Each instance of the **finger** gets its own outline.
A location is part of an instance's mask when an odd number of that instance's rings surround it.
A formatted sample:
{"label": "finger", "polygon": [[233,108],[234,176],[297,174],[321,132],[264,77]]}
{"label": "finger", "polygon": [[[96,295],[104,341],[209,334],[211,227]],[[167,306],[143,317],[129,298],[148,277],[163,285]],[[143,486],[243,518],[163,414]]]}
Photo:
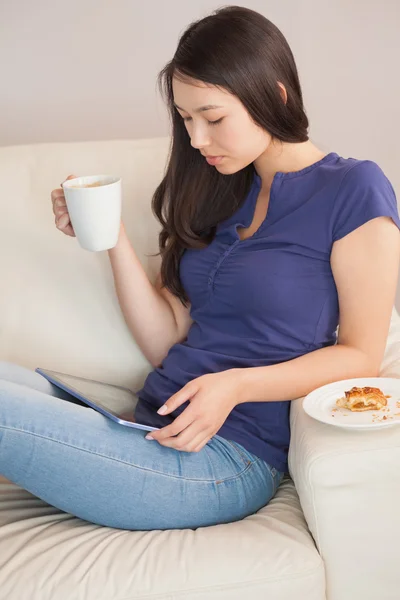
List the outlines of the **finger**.
{"label": "finger", "polygon": [[54,214],[59,218],[64,214],[68,213],[68,210],[65,204],[64,206],[58,207],[58,206],[54,208]]}
{"label": "finger", "polygon": [[76,237],[76,234],[75,234],[72,226],[70,225],[68,225],[65,229],[64,227],[63,233],[64,233],[72,237]]}
{"label": "finger", "polygon": [[194,422],[177,436],[173,438],[169,438],[165,440],[163,440],[162,445],[168,446],[180,451],[191,452],[207,437],[207,433],[198,423]]}
{"label": "finger", "polygon": [[191,413],[187,413],[187,409],[185,409],[172,423],[156,431],[151,431],[151,437],[156,440],[159,441],[176,436],[193,422],[195,418]]}
{"label": "finger", "polygon": [[60,216],[56,218],[56,226],[59,228],[64,229],[70,222],[69,214],[68,214],[65,213]]}
{"label": "finger", "polygon": [[76,237],[74,230],[71,224],[69,217],[69,215],[63,215],[59,218],[55,218],[56,227],[62,231],[64,233],[73,237]]}
{"label": "finger", "polygon": [[214,433],[214,429],[212,429],[203,425],[203,427],[197,427],[197,429],[193,428],[191,431],[185,430],[185,435],[187,431],[188,435],[190,435],[190,439],[186,445],[188,449],[188,451],[193,452],[199,451],[203,447],[204,447],[209,440],[213,437]]}
{"label": "finger", "polygon": [[157,413],[165,415],[173,411],[185,402],[192,398],[196,394],[198,390],[198,384],[193,381],[187,384],[180,390],[169,398],[167,402],[161,407],[157,411]]}
{"label": "finger", "polygon": [[70,175],[65,179],[66,180],[60,184],[62,188],[63,184],[64,182],[65,184],[65,181],[67,181],[71,179],[73,179],[77,177],[77,176],[72,174]]}
{"label": "finger", "polygon": [[[203,428],[203,430],[187,428],[181,435],[174,439],[175,448],[187,452],[194,452],[197,447],[202,447],[206,442],[208,438],[207,433]],[[182,436],[181,440],[179,438]]]}
{"label": "finger", "polygon": [[57,197],[56,198],[54,202],[54,207],[66,207],[66,202],[65,197],[63,194]]}
{"label": "finger", "polygon": [[[196,453],[202,450],[212,438],[213,436],[210,437],[208,436],[202,440],[201,443],[196,446],[192,451]],[[197,441],[193,442],[196,443],[196,442]]]}
{"label": "finger", "polygon": [[76,237],[76,235],[71,224],[70,224],[65,227],[61,229],[59,228],[62,232],[62,233],[72,237]]}
{"label": "finger", "polygon": [[51,192],[51,199],[53,203],[60,199],[65,199],[64,192],[62,189],[56,189]]}

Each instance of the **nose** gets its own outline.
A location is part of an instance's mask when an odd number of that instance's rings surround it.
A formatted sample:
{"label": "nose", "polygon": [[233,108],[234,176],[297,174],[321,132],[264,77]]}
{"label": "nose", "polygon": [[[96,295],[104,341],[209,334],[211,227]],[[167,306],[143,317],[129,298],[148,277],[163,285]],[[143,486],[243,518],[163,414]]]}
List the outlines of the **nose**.
{"label": "nose", "polygon": [[209,146],[210,146],[210,136],[206,134],[203,128],[197,128],[193,127],[192,132],[190,137],[190,141],[193,148],[200,150]]}

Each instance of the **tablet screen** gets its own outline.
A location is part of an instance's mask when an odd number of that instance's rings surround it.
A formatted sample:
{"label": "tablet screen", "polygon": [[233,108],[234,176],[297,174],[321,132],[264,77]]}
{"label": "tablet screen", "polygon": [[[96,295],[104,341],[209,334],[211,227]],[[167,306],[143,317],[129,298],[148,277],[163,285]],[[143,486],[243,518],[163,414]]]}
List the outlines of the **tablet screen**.
{"label": "tablet screen", "polygon": [[45,369],[37,369],[35,370],[52,382],[81,400],[87,400],[87,405],[102,408],[116,417],[134,423],[156,427],[163,427],[171,423],[174,419],[168,415],[164,416],[157,414],[156,408],[141,400],[135,393],[128,389],[123,387]]}

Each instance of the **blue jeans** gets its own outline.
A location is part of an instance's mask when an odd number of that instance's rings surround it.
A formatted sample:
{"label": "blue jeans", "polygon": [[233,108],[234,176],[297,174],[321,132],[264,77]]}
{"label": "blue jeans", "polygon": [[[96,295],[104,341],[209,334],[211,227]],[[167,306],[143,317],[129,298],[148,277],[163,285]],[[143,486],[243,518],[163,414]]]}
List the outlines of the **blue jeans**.
{"label": "blue jeans", "polygon": [[284,475],[251,453],[239,444],[216,435],[197,453],[179,451],[145,439],[146,431],[126,427],[114,422],[50,383],[38,373],[12,363],[0,362],[0,474],[48,503],[64,511],[93,523],[121,529],[140,530],[195,528],[240,520],[257,511],[268,503],[275,493]]}

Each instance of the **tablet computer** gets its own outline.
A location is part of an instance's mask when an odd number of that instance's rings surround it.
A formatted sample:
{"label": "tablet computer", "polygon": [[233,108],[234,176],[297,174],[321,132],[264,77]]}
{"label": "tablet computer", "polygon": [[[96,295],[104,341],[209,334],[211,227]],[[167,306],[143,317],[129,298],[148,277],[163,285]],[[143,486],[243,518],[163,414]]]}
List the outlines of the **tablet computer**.
{"label": "tablet computer", "polygon": [[41,368],[36,368],[35,371],[44,377],[50,382],[68,393],[90,407],[116,422],[122,425],[148,431],[156,430],[169,424],[175,419],[168,415],[159,415],[156,408],[141,400],[134,392],[127,388],[99,381]]}

